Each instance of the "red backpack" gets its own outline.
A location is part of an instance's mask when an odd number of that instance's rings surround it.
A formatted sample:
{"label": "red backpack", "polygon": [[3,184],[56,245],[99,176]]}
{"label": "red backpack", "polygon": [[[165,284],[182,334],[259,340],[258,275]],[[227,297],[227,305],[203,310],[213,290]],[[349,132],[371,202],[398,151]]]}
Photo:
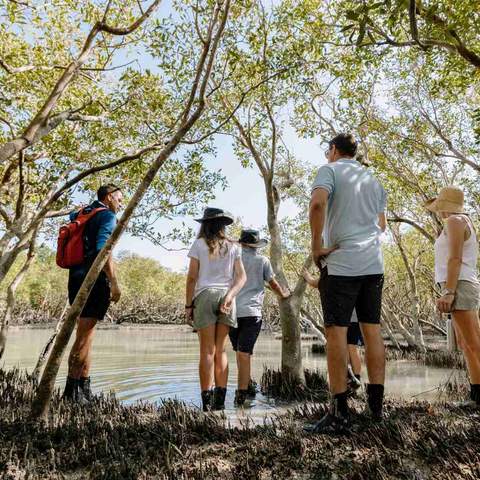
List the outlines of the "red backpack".
{"label": "red backpack", "polygon": [[99,211],[108,209],[104,207],[98,207],[85,214],[83,209],[79,212],[76,218],[68,224],[64,225],[60,228],[57,243],[56,262],[59,267],[67,269],[82,264],[84,261],[84,231],[87,221],[95,215]]}

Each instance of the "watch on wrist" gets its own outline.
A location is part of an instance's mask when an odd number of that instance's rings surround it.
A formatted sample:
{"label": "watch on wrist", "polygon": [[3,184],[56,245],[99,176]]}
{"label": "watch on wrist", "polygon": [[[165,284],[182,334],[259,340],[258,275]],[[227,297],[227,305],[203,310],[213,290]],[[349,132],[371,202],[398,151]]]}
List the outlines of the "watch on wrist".
{"label": "watch on wrist", "polygon": [[451,295],[455,295],[455,290],[453,289],[444,288],[441,292],[441,296]]}

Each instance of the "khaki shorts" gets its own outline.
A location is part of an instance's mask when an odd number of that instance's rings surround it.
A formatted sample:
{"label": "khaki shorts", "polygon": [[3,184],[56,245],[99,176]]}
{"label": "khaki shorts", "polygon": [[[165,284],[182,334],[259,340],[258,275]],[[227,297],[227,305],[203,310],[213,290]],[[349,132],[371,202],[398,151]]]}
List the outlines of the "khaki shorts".
{"label": "khaki shorts", "polygon": [[229,314],[224,314],[220,312],[220,306],[227,292],[227,289],[209,288],[204,290],[194,299],[193,328],[197,330],[201,329],[213,324],[220,323],[233,327],[237,327],[235,300],[233,303],[231,311]]}
{"label": "khaki shorts", "polygon": [[[480,283],[476,283],[464,280],[459,280],[457,285],[454,302],[452,308],[453,311],[457,310],[468,311],[472,311],[479,310],[480,306]],[[447,284],[441,281],[440,286],[443,290]]]}

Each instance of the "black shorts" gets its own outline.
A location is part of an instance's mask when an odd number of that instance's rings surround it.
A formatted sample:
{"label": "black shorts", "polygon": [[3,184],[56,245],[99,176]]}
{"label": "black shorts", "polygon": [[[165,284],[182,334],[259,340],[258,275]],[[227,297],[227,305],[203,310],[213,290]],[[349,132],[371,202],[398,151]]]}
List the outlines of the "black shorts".
{"label": "black shorts", "polygon": [[[80,315],[83,318],[94,318],[98,320],[103,320],[110,305],[110,284],[105,272],[102,271],[99,275],[90,293],[86,303]],[[70,271],[68,283],[68,292],[70,305],[72,304],[84,280],[84,275],[74,275]]]}
{"label": "black shorts", "polygon": [[379,324],[381,317],[381,307],[384,278],[384,274],[357,276],[343,276],[329,275],[326,266],[321,271],[321,275],[319,283],[319,288],[324,318],[324,324],[327,326],[338,326],[349,327],[354,308],[356,309],[358,321],[362,323]]}
{"label": "black shorts", "polygon": [[262,317],[241,317],[237,318],[238,328],[230,328],[229,335],[233,350],[244,353],[253,354],[253,350],[262,326]]}
{"label": "black shorts", "polygon": [[348,325],[347,336],[347,344],[350,345],[358,346],[362,346],[364,345],[363,338],[361,331],[360,326],[358,322],[351,322],[349,326]]}

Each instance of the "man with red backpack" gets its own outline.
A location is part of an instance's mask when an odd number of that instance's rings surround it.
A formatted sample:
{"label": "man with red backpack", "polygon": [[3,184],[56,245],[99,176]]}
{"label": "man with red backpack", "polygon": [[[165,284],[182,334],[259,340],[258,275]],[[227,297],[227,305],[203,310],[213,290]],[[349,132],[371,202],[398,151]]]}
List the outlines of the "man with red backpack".
{"label": "man with red backpack", "polygon": [[[123,196],[120,188],[112,184],[107,184],[99,188],[97,192],[98,199],[88,206],[70,214],[70,224],[60,230],[59,245],[57,252],[57,263],[61,266],[69,269],[68,291],[70,304],[72,304],[96,256],[103,247],[114,230],[116,223],[116,214],[121,208]],[[89,373],[91,361],[91,350],[96,323],[104,318],[111,301],[116,302],[120,299],[120,291],[116,275],[114,261],[110,255],[103,270],[99,275],[90,293],[86,303],[77,321],[76,339],[71,349],[68,362],[68,375],[63,397],[84,404],[92,398]],[[67,240],[63,240],[61,235],[67,231]],[[77,236],[72,232],[76,230]]]}

